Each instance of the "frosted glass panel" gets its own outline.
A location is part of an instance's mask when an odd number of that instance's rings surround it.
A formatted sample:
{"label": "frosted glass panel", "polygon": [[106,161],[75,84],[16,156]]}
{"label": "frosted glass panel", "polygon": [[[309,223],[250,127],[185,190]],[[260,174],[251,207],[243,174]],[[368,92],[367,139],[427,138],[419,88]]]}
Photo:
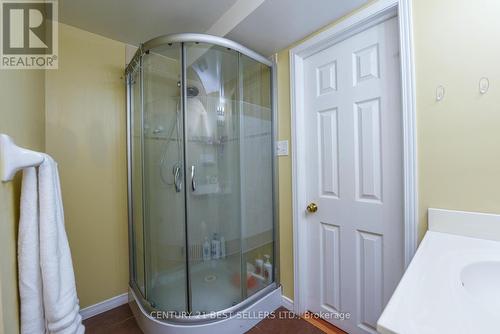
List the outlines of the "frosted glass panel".
{"label": "frosted glass panel", "polygon": [[248,270],[252,278],[247,285],[247,295],[251,295],[273,282],[274,253],[273,234],[273,163],[272,130],[271,89],[271,71],[269,67],[261,64],[243,55],[240,55],[241,91],[241,160],[242,164],[241,183],[243,197],[242,206],[242,237],[243,259],[247,264]]}
{"label": "frosted glass panel", "polygon": [[[187,206],[188,214],[188,240],[192,312],[201,313],[225,309],[242,301],[241,272],[240,175],[239,154],[240,147],[239,134],[239,105],[236,101],[238,93],[237,87],[238,71],[238,53],[221,47],[202,44],[186,43],[187,81],[186,115],[187,125],[187,171],[190,181],[193,174],[195,184],[189,184]],[[209,254],[203,254],[209,247]]]}
{"label": "frosted glass panel", "polygon": [[147,298],[154,307],[178,312],[187,310],[187,280],[185,234],[185,200],[183,141],[183,121],[180,100],[180,89],[178,85],[181,73],[181,44],[173,44],[145,55],[143,59],[144,83],[144,129],[144,205],[146,252]]}
{"label": "frosted glass panel", "polygon": [[132,242],[134,247],[132,249],[132,271],[133,279],[141,293],[145,296],[144,238],[144,226],[142,205],[143,203],[142,180],[142,115],[141,92],[141,74],[139,69],[131,75],[130,99],[131,107],[131,153],[132,157],[131,161],[132,201],[132,214],[133,218],[132,231]]}

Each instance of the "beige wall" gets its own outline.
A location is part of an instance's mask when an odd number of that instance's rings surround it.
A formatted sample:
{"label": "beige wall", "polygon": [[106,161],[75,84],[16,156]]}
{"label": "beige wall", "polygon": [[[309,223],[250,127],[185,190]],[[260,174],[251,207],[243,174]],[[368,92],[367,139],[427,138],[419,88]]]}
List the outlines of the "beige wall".
{"label": "beige wall", "polygon": [[[0,71],[0,132],[10,134],[19,145],[51,154],[58,161],[61,177],[67,231],[72,252],[79,296],[82,308],[127,291],[128,273],[125,135],[125,93],[122,78],[125,61],[125,45],[120,43],[61,24],[59,32],[60,58],[59,69],[47,71]],[[0,333],[18,333],[18,302],[16,256],[17,224],[19,215],[20,173],[13,182],[0,184]]]}
{"label": "beige wall", "polygon": [[[426,208],[435,207],[500,213],[500,149],[500,95],[497,84],[500,80],[500,47],[495,42],[500,34],[500,26],[496,14],[500,12],[500,3],[495,0],[465,1],[441,0],[414,0],[414,7],[419,165],[420,237],[426,229]],[[124,89],[120,78],[123,69],[125,49],[123,44],[61,24],[60,37],[60,70],[47,72],[46,112],[47,151],[59,161],[68,233],[73,254],[79,295],[83,307],[124,292],[127,288],[128,272],[127,259]],[[0,132],[11,133],[21,145],[40,150],[44,149],[44,85],[43,72],[29,71],[2,71],[0,75]],[[0,329],[9,333],[17,331],[17,322],[6,321],[17,317],[16,299],[15,236],[18,214],[19,176],[15,183],[0,184],[0,293],[2,304],[0,308]],[[285,295],[293,298],[293,271],[291,193],[291,156],[279,158],[280,228],[280,248],[281,278]],[[291,139],[290,128],[289,65],[288,48],[278,53],[278,84],[279,140]],[[480,76],[488,76],[491,83],[490,92],[483,97],[478,94],[477,83]],[[446,86],[446,97],[440,104],[434,101],[435,87],[439,84]]]}
{"label": "beige wall", "polygon": [[[36,150],[44,150],[44,71],[27,70],[23,71],[13,70],[0,70],[0,133],[5,133],[13,137],[17,144]],[[14,334],[19,332],[18,313],[18,307],[16,249],[17,230],[19,215],[20,176],[19,172],[14,182],[0,183],[0,333]]]}
{"label": "beige wall", "polygon": [[[283,289],[283,294],[293,299],[293,238],[292,215],[292,154],[288,156],[280,156],[278,160],[279,222],[279,231],[280,279]],[[292,153],[291,132],[290,93],[290,81],[288,49],[281,51],[278,55],[277,79],[278,109],[278,140],[289,140],[289,145],[290,153]]]}
{"label": "beige wall", "polygon": [[[416,65],[419,199],[420,210],[419,233],[420,239],[427,228],[427,208],[432,207],[500,213],[500,120],[500,45],[496,42],[500,33],[498,18],[500,11],[500,2],[493,0],[470,1],[462,0],[414,0],[413,12]],[[281,278],[285,295],[293,298],[293,267],[291,201],[291,161],[289,157],[280,157],[280,206]],[[299,42],[279,52],[278,57],[278,104],[280,126],[279,139],[290,139],[289,50]],[[478,92],[478,81],[481,76],[490,77],[490,92],[482,97]],[[446,98],[440,103],[435,103],[435,87],[441,84],[446,87]],[[319,31],[324,30],[338,23],[337,21]]]}
{"label": "beige wall", "polygon": [[128,252],[126,166],[126,122],[124,82],[122,78],[125,61],[125,45],[121,43],[62,24],[59,30],[59,70],[46,71],[46,151],[58,161],[61,179],[67,231],[73,258],[77,287],[82,308],[126,292],[128,284]]}
{"label": "beige wall", "polygon": [[[499,41],[500,31],[500,2],[496,0],[467,1],[463,0],[414,0],[414,30],[416,62],[419,172],[420,237],[427,228],[426,208],[431,207],[495,213],[500,213],[500,45]],[[482,97],[478,91],[478,81],[483,75],[490,79],[490,91]],[[442,102],[435,102],[435,88],[441,84],[446,88],[446,96]]]}

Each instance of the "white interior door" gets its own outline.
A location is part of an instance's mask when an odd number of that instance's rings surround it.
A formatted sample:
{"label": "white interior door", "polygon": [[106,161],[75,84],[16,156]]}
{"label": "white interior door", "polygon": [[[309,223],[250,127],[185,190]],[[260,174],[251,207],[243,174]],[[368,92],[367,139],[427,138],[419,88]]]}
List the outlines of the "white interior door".
{"label": "white interior door", "polygon": [[[308,227],[307,248],[308,288],[306,302],[306,308],[315,313],[322,313],[324,318],[349,333],[375,333],[376,322],[401,277],[404,270],[404,218],[402,117],[398,25],[398,18],[392,18],[357,34],[305,59],[304,66],[304,101],[307,156],[306,172],[308,202],[317,203],[318,212],[306,214]],[[350,313],[350,319],[336,319],[334,313]]]}

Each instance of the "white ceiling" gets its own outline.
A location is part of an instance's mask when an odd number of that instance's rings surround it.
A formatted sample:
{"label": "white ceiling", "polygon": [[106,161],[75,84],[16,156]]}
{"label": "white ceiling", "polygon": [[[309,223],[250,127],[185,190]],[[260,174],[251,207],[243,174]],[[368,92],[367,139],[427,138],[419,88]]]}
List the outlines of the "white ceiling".
{"label": "white ceiling", "polygon": [[137,45],[159,35],[186,32],[196,32],[200,33],[215,32],[242,44],[266,56],[282,49],[364,4],[368,0],[61,0],[59,14],[61,22],[132,45]]}
{"label": "white ceiling", "polygon": [[120,41],[137,46],[141,43],[160,35],[187,32],[206,32],[237,0],[59,0],[59,18],[61,22]]}
{"label": "white ceiling", "polygon": [[236,41],[264,55],[270,55],[302,39],[308,35],[334,21],[364,4],[368,0],[266,0],[264,3],[246,18],[225,37]]}

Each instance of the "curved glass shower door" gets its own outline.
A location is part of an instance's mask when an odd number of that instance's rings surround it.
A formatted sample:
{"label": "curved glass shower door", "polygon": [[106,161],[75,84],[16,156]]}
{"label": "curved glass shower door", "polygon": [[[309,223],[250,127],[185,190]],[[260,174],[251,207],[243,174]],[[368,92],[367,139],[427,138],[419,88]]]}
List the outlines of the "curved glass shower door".
{"label": "curved glass shower door", "polygon": [[222,47],[196,43],[185,43],[187,72],[185,115],[187,129],[186,156],[186,172],[189,178],[189,186],[187,200],[187,208],[191,309],[194,313],[203,313],[228,308],[242,301],[241,274],[241,225],[239,133],[238,74],[238,53]]}
{"label": "curved glass shower door", "polygon": [[[202,313],[229,308],[273,282],[274,273],[272,267],[274,254],[273,233],[273,165],[271,95],[271,69],[231,49],[199,43],[185,43],[187,72],[185,118],[187,128],[186,155],[186,172],[191,183],[187,195],[187,218],[191,311]],[[210,245],[210,255],[203,257],[204,245]]]}
{"label": "curved glass shower door", "polygon": [[203,314],[221,311],[238,304],[271,284],[275,281],[273,142],[271,102],[271,67],[229,48],[200,42],[167,43],[142,53],[128,74],[129,118],[129,150],[131,258],[131,284],[136,294],[144,297],[142,303],[150,309],[181,314]]}

